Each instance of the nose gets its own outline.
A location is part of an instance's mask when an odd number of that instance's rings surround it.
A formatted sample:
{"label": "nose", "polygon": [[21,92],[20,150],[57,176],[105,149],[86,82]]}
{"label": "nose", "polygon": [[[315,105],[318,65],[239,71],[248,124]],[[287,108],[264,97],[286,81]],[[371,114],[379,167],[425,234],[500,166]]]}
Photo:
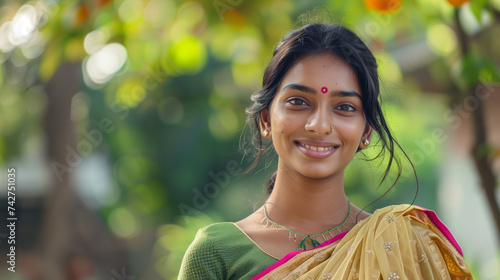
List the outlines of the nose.
{"label": "nose", "polygon": [[330,113],[329,108],[316,108],[311,114],[305,126],[305,129],[318,135],[328,135],[332,133],[333,117]]}

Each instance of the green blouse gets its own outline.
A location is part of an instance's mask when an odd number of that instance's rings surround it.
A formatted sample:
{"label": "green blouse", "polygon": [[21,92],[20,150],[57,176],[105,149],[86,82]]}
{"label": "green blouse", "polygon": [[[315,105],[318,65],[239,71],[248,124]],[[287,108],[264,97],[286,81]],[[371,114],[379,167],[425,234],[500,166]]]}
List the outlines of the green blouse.
{"label": "green blouse", "polygon": [[178,280],[192,280],[201,279],[205,280],[216,279],[250,279],[262,271],[276,262],[277,260],[264,252],[238,227],[233,223],[227,222],[213,224],[200,229],[184,256],[180,270]]}

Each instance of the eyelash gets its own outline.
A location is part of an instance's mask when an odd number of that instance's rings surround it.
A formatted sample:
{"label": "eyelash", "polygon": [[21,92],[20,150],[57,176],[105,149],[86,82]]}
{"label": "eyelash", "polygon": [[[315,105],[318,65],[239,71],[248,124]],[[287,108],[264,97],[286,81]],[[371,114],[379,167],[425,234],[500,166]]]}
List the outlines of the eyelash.
{"label": "eyelash", "polygon": [[343,110],[341,111],[351,112],[355,112],[356,110],[357,109],[353,106],[346,104],[342,104],[338,106],[335,108],[348,107],[348,109],[347,110]]}
{"label": "eyelash", "polygon": [[[288,99],[290,100],[286,101],[292,105],[299,106],[308,105],[308,104],[305,100],[298,98],[291,98],[293,99]],[[297,101],[299,101],[303,103],[304,104],[296,104]]]}
{"label": "eyelash", "polygon": [[[308,105],[308,104],[305,100],[298,98],[293,98],[286,101],[293,106],[301,106]],[[342,104],[337,106],[336,105],[335,109],[339,108],[341,111],[350,112],[355,112],[356,110],[356,108],[354,106],[346,104]],[[301,102],[304,104],[297,104],[297,102]],[[340,108],[345,108],[343,109]],[[347,106],[347,110],[346,108]]]}

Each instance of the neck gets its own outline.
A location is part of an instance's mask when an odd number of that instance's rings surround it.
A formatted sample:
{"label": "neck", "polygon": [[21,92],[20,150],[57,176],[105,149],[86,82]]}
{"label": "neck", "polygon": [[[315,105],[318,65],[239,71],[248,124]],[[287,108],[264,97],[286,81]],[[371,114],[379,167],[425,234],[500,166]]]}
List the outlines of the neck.
{"label": "neck", "polygon": [[318,179],[305,177],[299,174],[290,172],[287,168],[281,168],[278,165],[278,171],[274,187],[272,192],[266,203],[266,207],[268,215],[271,220],[305,234],[313,234],[335,226],[343,222],[348,212],[348,200],[345,194],[343,184],[343,173],[336,174],[327,178]]}

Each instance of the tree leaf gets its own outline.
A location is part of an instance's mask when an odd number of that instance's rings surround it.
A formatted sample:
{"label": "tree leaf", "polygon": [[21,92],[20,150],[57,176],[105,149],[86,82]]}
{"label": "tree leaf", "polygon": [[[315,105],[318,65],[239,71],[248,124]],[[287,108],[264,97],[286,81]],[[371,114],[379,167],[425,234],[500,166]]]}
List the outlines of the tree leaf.
{"label": "tree leaf", "polygon": [[482,20],[481,18],[483,10],[487,2],[487,0],[474,0],[476,1],[471,1],[469,2],[470,8],[477,21],[480,26],[482,25]]}

